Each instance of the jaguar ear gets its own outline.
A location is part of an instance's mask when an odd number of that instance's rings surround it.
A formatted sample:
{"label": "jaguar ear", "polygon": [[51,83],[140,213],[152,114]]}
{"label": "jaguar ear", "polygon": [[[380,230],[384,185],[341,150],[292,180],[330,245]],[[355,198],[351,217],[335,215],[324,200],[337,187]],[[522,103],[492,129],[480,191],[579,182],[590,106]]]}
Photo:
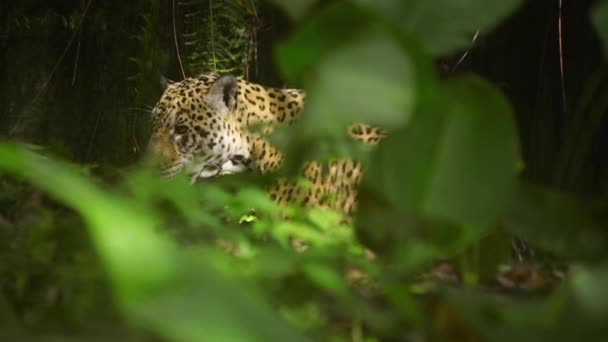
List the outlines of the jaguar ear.
{"label": "jaguar ear", "polygon": [[208,92],[209,103],[217,110],[230,112],[234,109],[236,102],[236,95],[238,88],[238,80],[232,75],[223,75],[216,79],[211,86]]}
{"label": "jaguar ear", "polygon": [[164,75],[160,74],[160,84],[163,91],[167,89],[168,86],[174,83],[175,82],[165,77]]}

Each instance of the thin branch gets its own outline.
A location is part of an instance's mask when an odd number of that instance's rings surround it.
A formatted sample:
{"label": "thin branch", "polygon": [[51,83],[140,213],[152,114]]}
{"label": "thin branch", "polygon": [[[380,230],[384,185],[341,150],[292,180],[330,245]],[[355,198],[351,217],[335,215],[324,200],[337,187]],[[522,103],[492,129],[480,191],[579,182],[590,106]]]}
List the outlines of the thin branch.
{"label": "thin branch", "polygon": [[72,81],[71,85],[74,86],[77,74],[78,67],[79,63],[79,59],[81,50],[82,32],[82,30],[79,30],[79,36],[77,46],[77,53],[75,59],[74,68],[72,77]]}
{"label": "thin branch", "polygon": [[558,24],[558,35],[559,53],[560,71],[561,83],[562,101],[564,113],[566,112],[566,93],[565,88],[564,65],[563,45],[562,24],[562,0],[559,0]]}
{"label": "thin branch", "polygon": [[176,19],[176,0],[172,0],[172,15],[173,33],[175,46],[177,57],[182,75],[185,80],[186,77],[185,72],[183,66],[179,48],[178,40],[177,36]]}
{"label": "thin branch", "polygon": [[472,37],[471,45],[465,52],[457,62],[454,66],[451,71],[454,72],[459,65],[464,61],[472,47],[475,43],[479,35],[480,30],[477,30],[473,38]]}
{"label": "thin branch", "polygon": [[95,139],[99,125],[101,114],[101,112],[98,112],[96,116],[92,134],[90,136],[89,142],[84,158],[83,162],[87,162],[92,151]]}
{"label": "thin branch", "polygon": [[74,33],[73,34],[64,50],[59,58],[53,67],[50,74],[48,78],[45,82],[32,101],[32,102],[36,102],[41,95],[45,92],[59,66],[64,59],[75,39],[79,33],[82,25],[87,14],[91,4],[93,0],[89,0],[85,8]]}
{"label": "thin branch", "polygon": [[255,17],[257,17],[258,16],[254,1],[255,0],[250,0],[251,8],[250,6],[251,12],[251,14]]}
{"label": "thin branch", "polygon": [[209,9],[210,15],[209,20],[210,26],[209,24],[210,29],[211,45],[212,55],[213,67],[213,71],[217,73],[216,57],[215,50],[215,46],[213,22],[213,1],[209,0]]}

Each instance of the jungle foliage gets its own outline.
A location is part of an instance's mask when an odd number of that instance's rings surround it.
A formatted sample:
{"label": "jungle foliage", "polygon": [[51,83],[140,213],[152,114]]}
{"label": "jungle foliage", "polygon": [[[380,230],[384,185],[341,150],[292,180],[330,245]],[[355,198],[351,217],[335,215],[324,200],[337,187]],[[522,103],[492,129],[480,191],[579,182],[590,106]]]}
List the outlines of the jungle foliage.
{"label": "jungle foliage", "polygon": [[[523,1],[384,0],[310,1],[177,1],[81,2],[75,7],[59,2],[37,7],[34,1],[0,5],[3,22],[0,44],[14,48],[0,60],[3,78],[0,157],[0,335],[7,340],[55,340],[284,341],[314,340],[389,341],[490,341],[588,340],[606,337],[608,257],[606,169],[587,170],[607,118],[608,1],[598,1],[586,15],[602,44],[605,60],[578,91],[539,96],[564,105],[537,107],[566,122],[550,173],[535,166],[539,142],[547,143],[544,135],[532,139],[516,110],[521,107],[497,84],[473,72],[444,72],[436,61],[462,55],[475,33],[489,34],[525,5]],[[204,70],[229,71],[253,79],[263,13],[277,15],[270,3],[292,19],[293,30],[271,50],[282,79],[292,87],[304,87],[309,97],[300,123],[279,129],[273,139],[288,156],[283,176],[294,176],[302,162],[349,156],[363,160],[367,171],[361,187],[360,208],[353,226],[344,225],[336,213],[290,206],[291,220],[285,220],[261,188],[266,180],[254,174],[225,175],[191,187],[186,176],[163,180],[136,161],[148,135],[145,111],[159,97],[158,73],[179,79],[182,71],[190,76]],[[386,128],[390,136],[375,149],[358,146],[343,134],[346,123],[361,121]],[[516,236],[547,257],[528,267],[524,283],[517,280],[518,264],[510,262],[512,236]],[[290,241],[294,236],[310,246],[304,253],[295,252]],[[60,57],[58,62],[34,63],[35,56],[46,53]],[[55,51],[53,39],[70,42],[66,51]],[[123,46],[120,54],[108,52],[110,46]],[[457,272],[439,272],[448,262]],[[20,79],[20,87],[11,86],[10,79]],[[370,259],[365,249],[373,250],[377,258]],[[99,84],[84,86],[87,80],[99,80]]]}

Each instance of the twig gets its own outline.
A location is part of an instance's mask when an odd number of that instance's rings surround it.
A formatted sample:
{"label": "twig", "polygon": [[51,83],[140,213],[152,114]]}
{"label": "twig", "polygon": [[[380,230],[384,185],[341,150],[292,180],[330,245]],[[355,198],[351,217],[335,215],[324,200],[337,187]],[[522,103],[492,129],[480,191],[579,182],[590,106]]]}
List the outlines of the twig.
{"label": "twig", "polygon": [[132,138],[133,140],[133,153],[138,154],[140,151],[139,143],[138,142],[136,132],[137,122],[138,116],[136,115],[134,119],[133,126]]}
{"label": "twig", "polygon": [[177,37],[176,18],[175,19],[176,13],[176,0],[172,0],[172,13],[173,29],[173,33],[175,46],[177,57],[182,75],[185,80],[186,77],[185,72],[183,66],[180,53],[178,41]]}
{"label": "twig", "polygon": [[564,114],[566,111],[566,93],[565,88],[564,65],[563,47],[562,24],[562,0],[559,0],[558,23],[558,38],[559,50],[560,72],[561,84],[562,100]]}
{"label": "twig", "polygon": [[79,30],[79,36],[77,46],[77,52],[75,60],[74,69],[72,77],[72,81],[71,85],[74,86],[76,78],[79,61],[79,59],[81,48],[82,34],[82,30]]}
{"label": "twig", "polygon": [[210,15],[209,21],[210,25],[211,47],[212,52],[213,68],[213,72],[217,72],[216,58],[215,49],[214,33],[213,22],[213,1],[209,0],[209,9]]}
{"label": "twig", "polygon": [[95,122],[93,127],[93,131],[90,137],[89,143],[84,158],[83,162],[87,162],[91,153],[93,146],[94,141],[96,136],[100,120],[101,114],[99,111],[96,116]]}
{"label": "twig", "polygon": [[459,65],[464,61],[472,47],[475,43],[477,39],[479,34],[479,30],[477,30],[471,42],[471,47],[469,47],[457,62],[454,66],[451,71],[454,72]]}
{"label": "twig", "polygon": [[45,82],[32,101],[32,102],[36,102],[40,96],[44,93],[51,81],[59,66],[64,59],[71,46],[79,32],[93,0],[89,0],[85,8],[78,24],[76,30],[73,34],[64,50],[59,58],[53,67],[50,74],[48,78]]}

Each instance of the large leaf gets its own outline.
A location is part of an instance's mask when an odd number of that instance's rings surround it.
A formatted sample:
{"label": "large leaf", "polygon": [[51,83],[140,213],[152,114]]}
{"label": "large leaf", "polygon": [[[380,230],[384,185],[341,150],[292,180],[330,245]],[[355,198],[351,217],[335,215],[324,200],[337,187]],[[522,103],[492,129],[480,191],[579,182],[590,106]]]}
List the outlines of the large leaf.
{"label": "large leaf", "polygon": [[476,0],[352,0],[365,8],[378,14],[395,25],[395,26],[417,38],[433,56],[444,56],[466,47],[470,44],[473,34],[478,30],[485,32],[490,30],[515,10],[523,2],[519,0],[504,0],[498,1]]}
{"label": "large leaf", "polygon": [[421,108],[406,128],[389,136],[376,151],[364,180],[364,188],[396,211],[417,213],[424,216],[460,224],[485,225],[497,219],[507,207],[512,197],[516,180],[518,146],[515,127],[510,107],[501,93],[489,84],[475,77],[467,77],[447,82],[442,93],[446,106],[439,108]]}
{"label": "large leaf", "polygon": [[605,57],[608,57],[608,1],[604,0],[594,7],[591,15],[592,21],[596,29],[603,44]]}
{"label": "large leaf", "polygon": [[[384,30],[376,26],[362,34],[356,39],[329,53],[318,65],[311,85],[307,105],[300,128],[305,136],[343,135],[346,125],[355,122],[364,122],[371,125],[379,125],[383,127],[399,127],[408,120],[414,108],[417,82],[416,73],[424,70],[416,70],[413,60],[404,48]],[[378,55],[382,56],[382,62],[378,63]]]}

